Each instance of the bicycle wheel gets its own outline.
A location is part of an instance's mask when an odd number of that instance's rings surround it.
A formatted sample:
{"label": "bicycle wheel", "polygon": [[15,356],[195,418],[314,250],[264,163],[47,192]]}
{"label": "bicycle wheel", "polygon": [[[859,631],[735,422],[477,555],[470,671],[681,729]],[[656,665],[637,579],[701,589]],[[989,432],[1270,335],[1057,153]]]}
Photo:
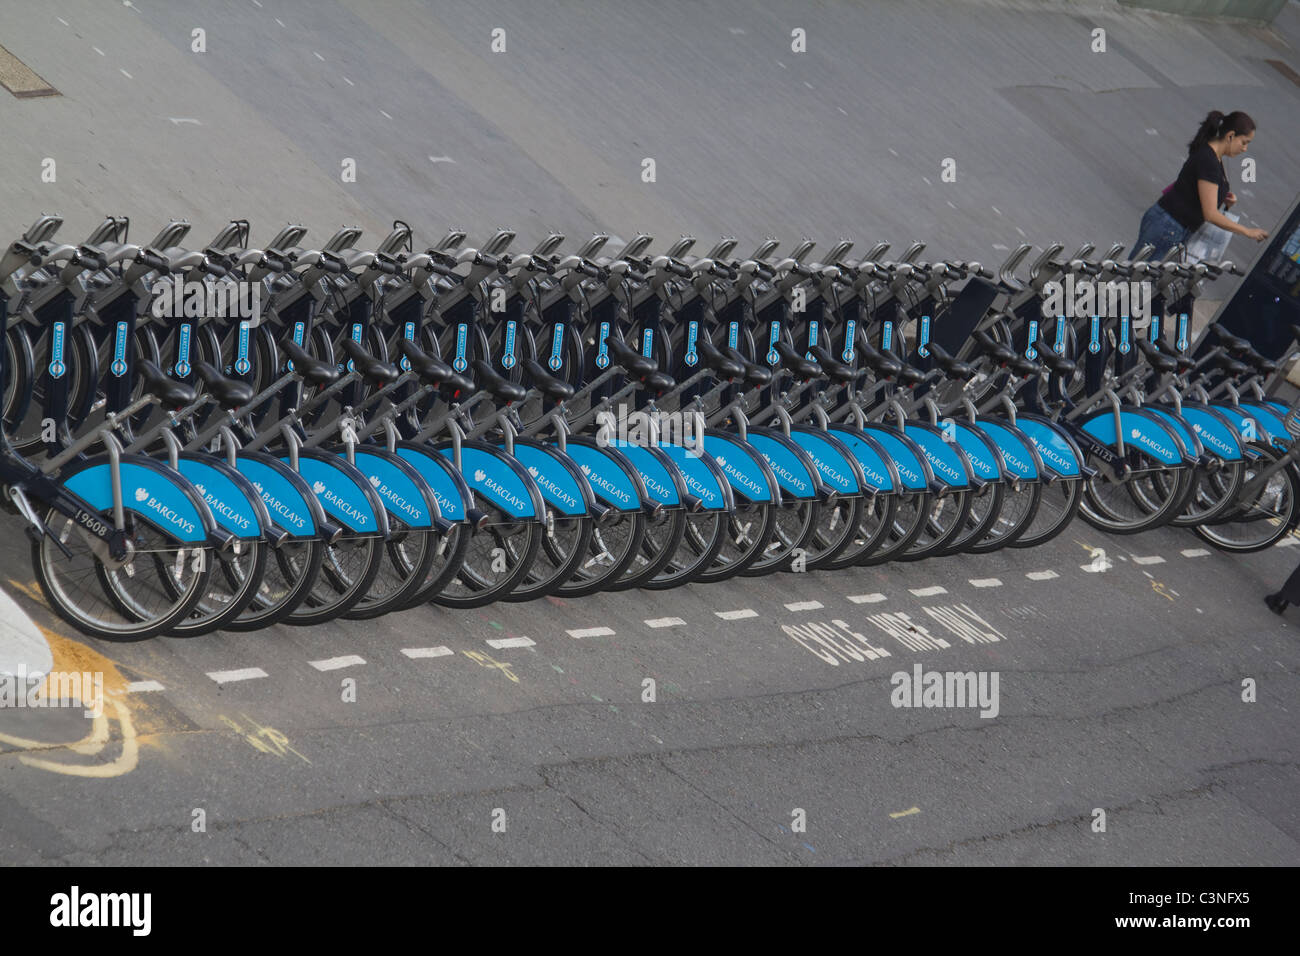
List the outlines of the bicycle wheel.
{"label": "bicycle wheel", "polygon": [[896,496],[897,503],[892,521],[888,525],[888,531],[885,539],[877,549],[866,556],[859,563],[864,566],[880,564],[893,559],[905,551],[923,533],[932,502],[933,495],[927,491]]}
{"label": "bicycle wheel", "polygon": [[773,536],[778,506],[768,502],[746,502],[737,504],[734,510],[727,515],[722,544],[710,565],[695,574],[693,580],[702,583],[714,583],[729,579],[752,567],[767,547]]}
{"label": "bicycle wheel", "polygon": [[836,563],[854,541],[865,512],[865,499],[861,495],[836,498],[832,503],[820,506],[813,532],[807,544],[804,565],[805,570],[847,566]]}
{"label": "bicycle wheel", "polygon": [[361,620],[374,618],[406,605],[424,583],[437,555],[438,535],[430,529],[410,527],[394,512],[389,512],[390,536],[383,546],[384,556],[378,574],[361,599],[340,616],[350,620]]}
{"label": "bicycle wheel", "polygon": [[1037,515],[1041,503],[1044,485],[1040,482],[1032,481],[1020,484],[1018,488],[1013,484],[1004,485],[1004,498],[996,520],[979,539],[970,539],[962,549],[968,553],[987,554],[1012,545],[1030,529]]}
{"label": "bicycle wheel", "polygon": [[912,544],[898,555],[899,560],[915,561],[934,555],[941,555],[952,540],[962,531],[971,511],[971,493],[964,489],[941,496],[934,500],[926,512],[921,531]]}
{"label": "bicycle wheel", "polygon": [[1191,527],[1208,522],[1213,522],[1232,508],[1244,483],[1247,469],[1245,460],[1225,461],[1222,466],[1213,472],[1199,472],[1190,496],[1181,512],[1170,521],[1171,526]]}
{"label": "bicycle wheel", "polygon": [[640,586],[653,590],[661,590],[688,583],[711,564],[725,543],[725,538],[728,522],[728,513],[718,510],[691,512],[685,515],[685,526],[680,545],[676,548],[658,574]]}
{"label": "bicycle wheel", "polygon": [[514,520],[495,511],[490,504],[478,499],[478,507],[496,514],[496,518],[470,537],[459,571],[433,599],[434,603],[450,607],[465,608],[481,607],[505,597],[522,581],[535,559],[542,544],[543,530],[541,522]]}
{"label": "bicycle wheel", "polygon": [[269,545],[259,539],[239,539],[233,542],[230,551],[218,551],[214,553],[214,566],[209,588],[187,618],[168,631],[172,636],[195,636],[222,629],[240,615],[256,597],[268,562]]}
{"label": "bicycle wheel", "polygon": [[1014,548],[1030,548],[1046,543],[1060,534],[1070,523],[1078,511],[1082,498],[1082,479],[1059,479],[1050,483],[1042,485],[1038,506],[1026,529],[1008,545]]}
{"label": "bicycle wheel", "polygon": [[1168,523],[1180,510],[1190,489],[1191,469],[1181,467],[1167,470],[1174,474],[1174,481],[1152,480],[1152,464],[1144,461],[1126,479],[1111,481],[1100,473],[1084,481],[1084,491],[1079,513],[1093,527],[1115,534],[1133,534],[1156,528]]}
{"label": "bicycle wheel", "polygon": [[[1300,475],[1293,465],[1275,471],[1251,501],[1239,501],[1216,521],[1200,525],[1193,529],[1198,536],[1220,550],[1236,553],[1249,553],[1270,547],[1290,532],[1300,520]],[[1268,446],[1255,446],[1262,457],[1246,463],[1244,481],[1248,482],[1258,474],[1276,463],[1281,456],[1279,452]]]}
{"label": "bicycle wheel", "polygon": [[323,562],[326,548],[324,542],[317,539],[289,539],[278,546],[272,547],[256,593],[251,601],[236,619],[225,624],[225,629],[235,631],[251,631],[272,625],[284,619],[301,605],[316,582]]}
{"label": "bicycle wheel", "polygon": [[569,578],[558,585],[554,593],[563,597],[578,597],[595,593],[621,577],[634,561],[644,538],[647,519],[645,513],[638,511],[618,512],[593,528],[586,557],[576,566]]}
{"label": "bicycle wheel", "polygon": [[408,609],[430,601],[449,584],[452,579],[460,570],[471,535],[469,525],[463,522],[457,522],[444,534],[438,537],[434,546],[434,560],[426,575],[424,582],[400,609]]}
{"label": "bicycle wheel", "polygon": [[950,555],[969,550],[969,546],[984,539],[990,530],[996,523],[1002,511],[1006,495],[1006,486],[1002,481],[989,483],[971,496],[970,509],[963,527],[937,555]]}
{"label": "bicycle wheel", "polygon": [[378,574],[385,557],[382,538],[372,534],[344,533],[325,545],[320,573],[300,605],[282,619],[284,623],[300,626],[313,626],[333,619],[345,613],[362,600]]}
{"label": "bicycle wheel", "polygon": [[817,529],[818,519],[823,506],[814,499],[796,499],[787,502],[775,510],[771,535],[767,545],[756,559],[740,573],[746,576],[756,576],[790,568],[796,552],[802,552],[806,558],[809,543]]}
{"label": "bicycle wheel", "polygon": [[38,584],[52,609],[64,620],[86,634],[108,640],[144,639],[165,632],[184,619],[207,591],[212,571],[212,550],[209,546],[183,543],[129,511],[125,516],[129,550],[121,561],[102,562],[90,547],[91,535],[79,529],[73,519],[51,508],[45,516],[45,524],[71,554],[68,558],[48,534],[32,544],[33,567]]}
{"label": "bicycle wheel", "polygon": [[523,580],[506,596],[506,600],[517,602],[529,600],[551,594],[572,577],[578,566],[589,555],[595,522],[588,516],[557,516],[552,510],[536,556]]}
{"label": "bicycle wheel", "polygon": [[621,590],[641,586],[658,574],[673,556],[681,543],[685,533],[686,515],[682,508],[663,509],[658,515],[648,516],[639,549],[622,577],[613,578],[606,590]]}

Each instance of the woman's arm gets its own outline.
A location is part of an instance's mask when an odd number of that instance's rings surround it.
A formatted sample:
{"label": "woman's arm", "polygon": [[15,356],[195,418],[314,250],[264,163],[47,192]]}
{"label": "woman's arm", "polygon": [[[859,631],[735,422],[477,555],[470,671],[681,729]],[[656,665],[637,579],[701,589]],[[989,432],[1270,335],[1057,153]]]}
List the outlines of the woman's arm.
{"label": "woman's arm", "polygon": [[1268,233],[1263,229],[1247,227],[1228,218],[1217,210],[1219,189],[1219,184],[1201,178],[1197,183],[1202,213],[1205,220],[1225,230],[1259,241],[1268,238]]}

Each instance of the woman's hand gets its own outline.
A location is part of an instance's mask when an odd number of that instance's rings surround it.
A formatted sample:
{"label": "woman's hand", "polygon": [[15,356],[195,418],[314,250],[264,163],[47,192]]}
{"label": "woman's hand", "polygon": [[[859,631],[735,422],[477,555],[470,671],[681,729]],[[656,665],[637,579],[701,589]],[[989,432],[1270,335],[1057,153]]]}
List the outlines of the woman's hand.
{"label": "woman's hand", "polygon": [[1245,237],[1258,241],[1263,241],[1269,237],[1269,233],[1265,230],[1261,228],[1245,228],[1242,233]]}
{"label": "woman's hand", "polygon": [[1237,198],[1233,192],[1229,191],[1226,196],[1225,203],[1225,209],[1229,209],[1237,202]]}

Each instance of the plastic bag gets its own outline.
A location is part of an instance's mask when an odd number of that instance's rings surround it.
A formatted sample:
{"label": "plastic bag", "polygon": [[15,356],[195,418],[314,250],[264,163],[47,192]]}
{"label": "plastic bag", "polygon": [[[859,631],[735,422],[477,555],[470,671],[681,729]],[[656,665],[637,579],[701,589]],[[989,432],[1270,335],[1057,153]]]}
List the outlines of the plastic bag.
{"label": "plastic bag", "polygon": [[[1217,263],[1224,259],[1232,233],[1206,221],[1186,240],[1186,257],[1189,262],[1206,262]],[[1224,212],[1225,217],[1235,222],[1240,219],[1236,214]]]}

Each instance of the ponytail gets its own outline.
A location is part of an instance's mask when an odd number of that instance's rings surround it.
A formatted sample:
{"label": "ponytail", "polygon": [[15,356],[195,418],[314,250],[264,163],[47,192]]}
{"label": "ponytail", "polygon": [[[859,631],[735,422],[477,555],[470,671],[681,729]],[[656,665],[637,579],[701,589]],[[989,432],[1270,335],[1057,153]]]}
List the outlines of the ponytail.
{"label": "ponytail", "polygon": [[1243,111],[1235,111],[1226,115],[1219,111],[1210,111],[1200,125],[1195,136],[1188,144],[1189,154],[1213,140],[1218,140],[1229,134],[1245,135],[1255,131],[1256,125],[1253,119]]}

